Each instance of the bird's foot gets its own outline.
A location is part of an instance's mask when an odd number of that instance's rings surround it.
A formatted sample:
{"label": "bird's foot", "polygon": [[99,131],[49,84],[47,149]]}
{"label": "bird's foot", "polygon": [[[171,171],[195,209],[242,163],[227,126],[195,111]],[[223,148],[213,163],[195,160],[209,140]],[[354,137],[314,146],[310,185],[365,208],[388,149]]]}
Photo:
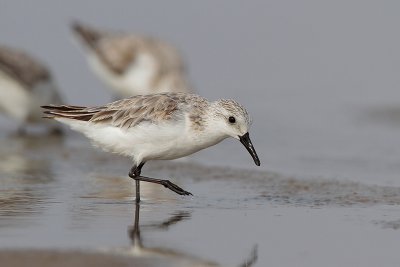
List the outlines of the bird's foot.
{"label": "bird's foot", "polygon": [[161,184],[165,187],[171,190],[180,195],[191,195],[193,194],[187,191],[186,191],[180,187],[173,183],[168,180],[162,180]]}

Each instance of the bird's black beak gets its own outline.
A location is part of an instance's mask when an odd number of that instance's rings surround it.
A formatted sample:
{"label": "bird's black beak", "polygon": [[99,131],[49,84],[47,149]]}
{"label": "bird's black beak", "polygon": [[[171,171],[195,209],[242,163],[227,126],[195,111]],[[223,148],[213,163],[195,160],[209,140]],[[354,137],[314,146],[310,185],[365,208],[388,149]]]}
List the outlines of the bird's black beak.
{"label": "bird's black beak", "polygon": [[260,166],[260,161],[254,148],[249,136],[249,134],[248,132],[242,136],[239,136],[240,142],[245,146],[247,150],[251,155],[254,161],[257,166]]}

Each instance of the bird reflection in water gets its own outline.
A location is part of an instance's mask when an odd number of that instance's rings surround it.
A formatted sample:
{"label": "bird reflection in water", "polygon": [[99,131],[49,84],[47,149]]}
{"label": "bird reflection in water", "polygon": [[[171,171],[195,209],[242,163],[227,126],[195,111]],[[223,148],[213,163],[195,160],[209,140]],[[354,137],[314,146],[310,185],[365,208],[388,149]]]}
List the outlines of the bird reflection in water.
{"label": "bird reflection in water", "polygon": [[[183,263],[182,266],[206,266],[204,267],[221,266],[218,264],[213,262],[207,261],[176,251],[168,249],[160,248],[147,248],[143,246],[139,222],[140,212],[140,203],[135,203],[135,214],[134,223],[133,227],[128,227],[128,233],[130,238],[132,242],[131,253],[136,256],[141,256],[166,257],[173,258]],[[186,211],[179,211],[166,220],[160,223],[156,224],[152,224],[143,226],[145,228],[157,229],[166,230],[171,226],[181,221],[189,219],[191,217],[191,213]],[[256,263],[258,256],[257,250],[257,246],[254,246],[248,258],[246,258],[238,267],[251,267]]]}

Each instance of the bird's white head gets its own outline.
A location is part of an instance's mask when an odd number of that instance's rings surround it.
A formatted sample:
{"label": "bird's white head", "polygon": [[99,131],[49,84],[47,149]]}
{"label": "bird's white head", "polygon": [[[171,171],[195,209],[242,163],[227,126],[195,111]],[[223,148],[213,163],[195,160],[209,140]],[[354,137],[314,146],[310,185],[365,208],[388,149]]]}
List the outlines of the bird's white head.
{"label": "bird's white head", "polygon": [[248,113],[244,107],[237,102],[233,100],[227,100],[223,99],[213,102],[212,106],[213,110],[213,118],[214,122],[213,129],[227,136],[232,137],[240,141],[246,148],[253,158],[256,165],[259,166],[260,162],[257,155],[249,136],[249,129],[252,122]]}
{"label": "bird's white head", "polygon": [[239,140],[239,136],[242,136],[248,132],[251,125],[251,120],[245,108],[237,102],[233,100],[228,100],[223,99],[213,102],[214,113],[213,111],[214,119],[217,123],[213,126],[220,128],[217,130],[222,132],[228,136]]}

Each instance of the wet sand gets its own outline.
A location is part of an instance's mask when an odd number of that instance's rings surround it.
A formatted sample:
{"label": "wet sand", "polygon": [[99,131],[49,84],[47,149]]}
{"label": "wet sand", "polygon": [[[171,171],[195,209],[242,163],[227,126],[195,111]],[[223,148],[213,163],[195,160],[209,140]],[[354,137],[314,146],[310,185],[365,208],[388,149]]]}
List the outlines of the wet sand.
{"label": "wet sand", "polygon": [[143,201],[139,207],[134,204],[134,183],[125,175],[131,166],[128,160],[91,148],[85,140],[75,135],[64,138],[7,138],[3,140],[7,145],[1,146],[0,157],[7,168],[1,168],[0,211],[0,260],[19,266],[33,262],[41,266],[78,266],[93,263],[145,266],[239,266],[247,261],[254,261],[256,266],[288,266],[298,264],[304,266],[373,266],[385,262],[385,266],[395,266],[400,260],[397,250],[400,241],[398,206],[400,202],[400,188],[326,179],[308,179],[284,176],[277,173],[224,167],[211,167],[193,162],[190,158],[179,161],[155,162],[148,164],[143,171],[147,176],[169,178],[194,194],[193,198],[179,196],[160,186],[142,183]]}
{"label": "wet sand", "polygon": [[188,262],[171,261],[167,259],[149,258],[136,258],[125,256],[101,253],[76,251],[63,251],[41,250],[43,251],[25,250],[13,251],[0,251],[0,259],[2,266],[30,266],[32,267],[41,266],[45,267],[50,266],[64,267],[62,266],[74,266],[78,267],[83,266],[120,266],[127,267],[131,266],[140,267],[163,266],[190,266]]}

